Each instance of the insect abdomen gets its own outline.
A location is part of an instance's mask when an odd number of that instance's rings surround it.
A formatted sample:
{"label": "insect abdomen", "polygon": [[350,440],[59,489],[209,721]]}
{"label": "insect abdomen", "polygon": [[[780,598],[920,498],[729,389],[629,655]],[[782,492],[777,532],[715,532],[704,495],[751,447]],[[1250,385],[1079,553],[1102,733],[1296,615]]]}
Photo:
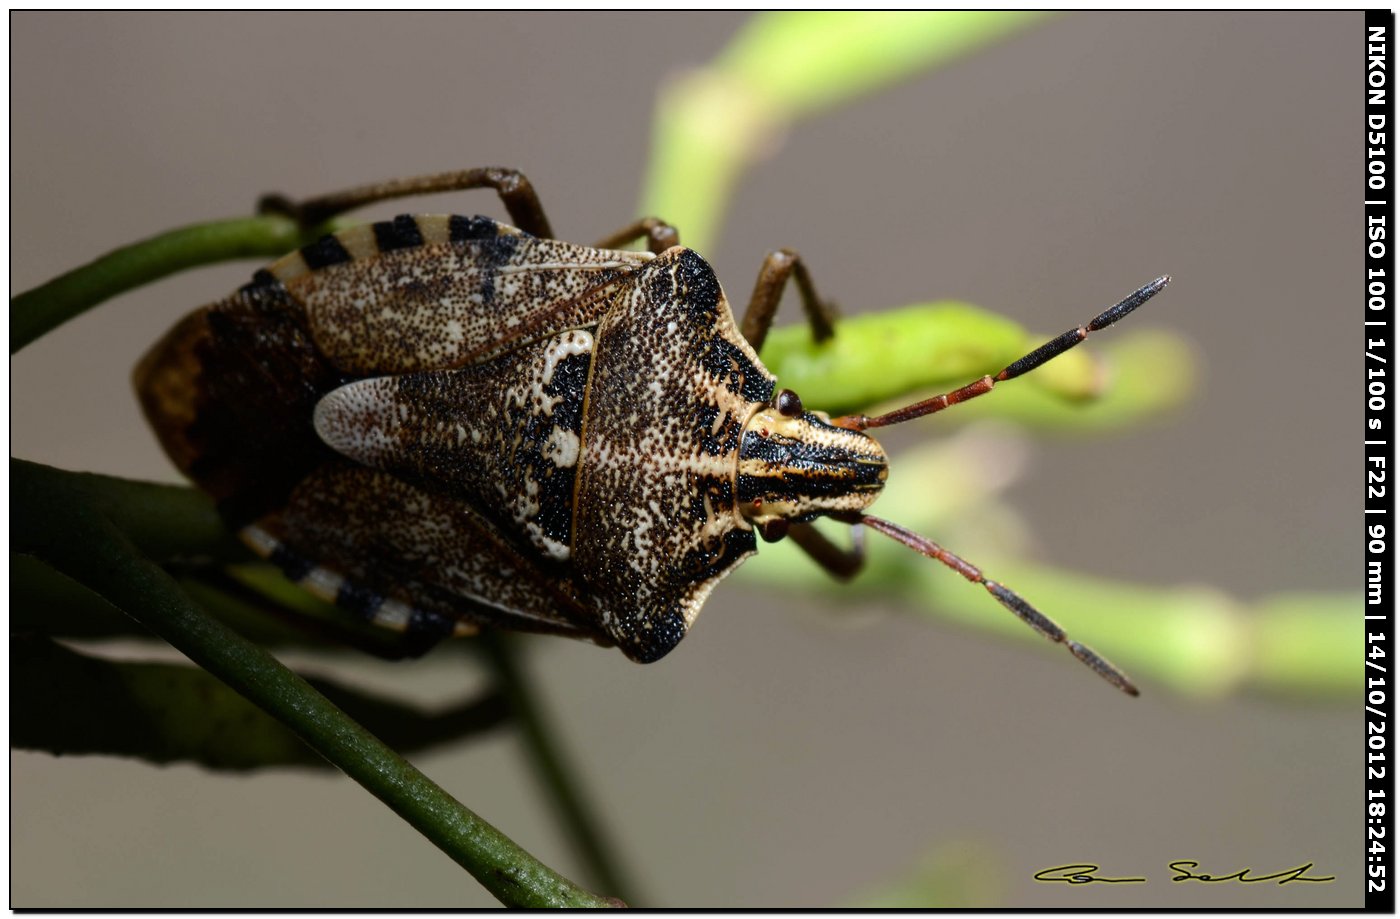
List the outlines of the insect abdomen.
{"label": "insect abdomen", "polygon": [[329,454],[306,421],[318,399],[340,379],[313,343],[304,310],[277,279],[261,271],[253,282],[225,300],[191,314],[168,333],[142,360],[135,371],[135,384],[145,412],[168,455],[182,471],[213,496],[230,523],[238,527],[279,505],[293,486]]}

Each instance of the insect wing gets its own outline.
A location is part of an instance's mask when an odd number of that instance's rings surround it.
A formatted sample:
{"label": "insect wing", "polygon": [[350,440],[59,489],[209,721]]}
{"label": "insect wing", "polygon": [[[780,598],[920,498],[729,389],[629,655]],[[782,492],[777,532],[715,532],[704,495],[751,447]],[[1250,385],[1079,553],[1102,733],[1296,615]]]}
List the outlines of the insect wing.
{"label": "insect wing", "polygon": [[[553,539],[568,531],[569,507],[553,501],[521,523],[477,500],[482,492],[498,496],[504,484],[495,479],[472,496],[426,476],[402,480],[346,462],[317,433],[311,421],[322,398],[364,374],[400,373],[409,387],[433,388],[432,366],[475,366],[542,352],[529,344],[561,330],[594,325],[615,296],[610,285],[653,257],[647,253],[608,252],[537,239],[485,218],[402,217],[330,235],[262,270],[239,292],[182,320],[142,361],[134,375],[142,404],[166,451],[181,469],[215,497],[225,518],[257,549],[318,594],[386,624],[428,631],[445,627],[434,618],[463,612],[480,621],[605,638],[585,615],[578,625],[566,571],[542,569],[540,557],[517,537],[525,523]],[[576,417],[581,413],[585,372],[565,342],[556,360]],[[556,474],[540,478],[552,494],[570,490],[553,458],[568,458],[571,446],[557,438],[534,451]],[[417,537],[405,507],[420,508]],[[480,468],[498,473],[499,459],[491,456]],[[577,438],[578,417],[563,426]]]}
{"label": "insect wing", "polygon": [[332,235],[276,262],[269,270],[305,308],[316,345],[333,366],[349,375],[364,376],[458,367],[492,357],[552,333],[595,324],[612,299],[609,286],[652,258],[649,253],[598,250],[534,237],[486,218],[419,216],[356,227]]}
{"label": "insect wing", "polygon": [[303,480],[291,493],[285,507],[243,529],[242,538],[304,588],[364,619],[426,639],[471,632],[477,623],[592,638],[586,615],[573,622],[565,614],[578,609],[565,584],[518,551],[469,503],[411,485],[392,475],[343,460],[331,460]]}

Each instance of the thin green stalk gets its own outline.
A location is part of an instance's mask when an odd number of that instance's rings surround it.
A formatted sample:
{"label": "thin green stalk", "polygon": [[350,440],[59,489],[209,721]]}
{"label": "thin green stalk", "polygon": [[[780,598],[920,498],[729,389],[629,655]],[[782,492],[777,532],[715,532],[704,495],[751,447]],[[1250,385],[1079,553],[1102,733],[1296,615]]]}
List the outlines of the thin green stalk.
{"label": "thin green stalk", "polygon": [[[658,95],[652,134],[652,150],[639,213],[661,215],[680,229],[685,244],[705,252],[717,237],[736,186],[753,161],[774,151],[793,124],[969,53],[1028,25],[1046,14],[1009,11],[940,11],[884,12],[779,11],[754,14],[713,63],[669,81]],[[857,172],[849,181],[868,180]]]}
{"label": "thin green stalk", "polygon": [[92,473],[67,472],[65,483],[105,517],[115,523],[145,556],[162,563],[175,559],[201,558],[221,562],[245,562],[254,557],[227,528],[208,495],[185,486],[151,483]]}
{"label": "thin green stalk", "polygon": [[229,260],[257,257],[276,258],[304,243],[307,234],[292,220],[282,216],[268,215],[199,224],[173,230],[116,250],[11,299],[11,354],[15,353],[53,329],[109,298],[187,268]]}
{"label": "thin green stalk", "polygon": [[[42,705],[17,706],[12,710],[11,747],[46,751],[55,755],[92,754],[138,757],[152,763],[189,762],[209,769],[244,771],[287,765],[326,770],[332,765],[282,724],[205,670],[189,664],[117,659],[77,652],[37,631],[11,633],[11,695],[44,700]],[[398,751],[423,750],[499,728],[510,720],[509,704],[496,689],[433,711],[329,679],[308,680],[337,706]]]}
{"label": "thin green stalk", "polygon": [[525,907],[592,907],[620,905],[580,888],[543,864],[456,800],[342,712],[308,684],[265,651],[199,610],[165,571],[141,555],[127,537],[72,486],[73,474],[23,461],[11,461],[12,515],[17,551],[32,553],[101,595],[297,733],[310,746],[385,803],[474,876],[505,905]]}
{"label": "thin green stalk", "polygon": [[578,772],[569,765],[557,737],[533,692],[531,684],[524,676],[513,645],[509,638],[492,632],[484,632],[480,639],[495,670],[498,684],[508,701],[541,781],[555,801],[572,842],[598,885],[626,902],[635,903],[635,894],[620,870],[614,847],[604,836],[601,823],[581,792],[577,780]]}

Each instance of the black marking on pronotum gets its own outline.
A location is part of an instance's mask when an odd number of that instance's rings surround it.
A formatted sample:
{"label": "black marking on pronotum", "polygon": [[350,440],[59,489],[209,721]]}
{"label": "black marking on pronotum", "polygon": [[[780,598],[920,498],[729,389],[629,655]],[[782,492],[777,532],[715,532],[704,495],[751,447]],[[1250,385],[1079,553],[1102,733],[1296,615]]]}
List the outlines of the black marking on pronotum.
{"label": "black marking on pronotum", "polygon": [[704,316],[716,308],[721,296],[721,288],[712,268],[694,250],[684,250],[677,259],[676,268],[676,279],[680,294],[689,306],[688,310],[691,314]]}
{"label": "black marking on pronotum", "polygon": [[729,510],[733,508],[734,502],[733,487],[729,479],[717,477],[706,477],[703,481],[703,487],[710,498],[711,506],[717,510]]}
{"label": "black marking on pronotum", "polygon": [[709,514],[731,511],[733,507],[733,486],[729,479],[716,476],[706,475],[697,477],[693,483],[694,491],[688,506],[688,511],[691,515],[702,518]]}
{"label": "black marking on pronotum", "polygon": [[[723,427],[722,414],[718,406],[710,404],[701,404],[696,406],[692,429],[695,437],[706,454],[713,456],[723,455]],[[717,433],[716,429],[717,425],[721,426]]]}
{"label": "black marking on pronotum", "polygon": [[420,228],[412,216],[401,215],[390,221],[375,222],[373,228],[377,245],[381,252],[422,246],[424,242]]}
{"label": "black marking on pronotum", "polygon": [[722,571],[736,559],[756,549],[756,540],[753,530],[732,530],[725,534],[720,546],[714,548],[690,550],[679,564],[680,569],[695,577],[708,578]]}
{"label": "black marking on pronotum", "polygon": [[722,339],[716,338],[707,343],[699,358],[706,371],[730,391],[753,403],[766,402],[772,394],[775,384],[765,371],[759,370],[737,345]]}
{"label": "black marking on pronotum", "polygon": [[733,485],[728,480],[715,476],[701,476],[692,484],[695,490],[688,504],[687,511],[692,516],[703,517],[709,514],[728,512],[732,511],[734,506]]}
{"label": "black marking on pronotum", "polygon": [[315,242],[302,247],[300,251],[307,266],[314,271],[335,265],[351,261],[352,257],[339,240],[333,235],[327,234]]}
{"label": "black marking on pronotum", "polygon": [[731,453],[736,447],[742,432],[742,425],[735,419],[720,410],[718,406],[707,404],[696,405],[692,431],[701,451],[707,456],[725,456]]}
{"label": "black marking on pronotum", "polygon": [[[437,637],[492,626],[558,633],[618,646],[635,661],[657,661],[682,639],[714,586],[766,540],[789,538],[836,577],[849,577],[861,566],[861,526],[877,530],[982,585],[1001,605],[1125,692],[1136,693],[1126,677],[1013,592],[933,541],[865,513],[886,481],[886,454],[865,430],[909,420],[988,394],[996,384],[1032,370],[1134,310],[1166,285],[1161,278],[990,376],[884,415],[826,419],[776,382],[756,356],[791,279],[818,343],[833,335],[834,310],[817,295],[804,261],[789,249],[769,254],[739,326],[711,267],[664,223],[648,217],[590,249],[554,239],[531,184],[515,170],[488,168],[372,186],[280,207],[314,225],[363,204],[409,194],[479,187],[495,188],[520,231],[484,217],[401,217],[342,235],[324,237],[257,274],[239,292],[182,320],[143,360],[135,375],[143,406],[172,460],[210,494],[252,547],[293,578],[321,592],[338,583],[337,604],[359,616],[403,631],[418,650]],[[859,528],[848,551],[806,524],[821,515]],[[424,245],[445,223],[448,245]],[[648,252],[620,249],[640,238]],[[354,270],[321,271],[353,260]]]}

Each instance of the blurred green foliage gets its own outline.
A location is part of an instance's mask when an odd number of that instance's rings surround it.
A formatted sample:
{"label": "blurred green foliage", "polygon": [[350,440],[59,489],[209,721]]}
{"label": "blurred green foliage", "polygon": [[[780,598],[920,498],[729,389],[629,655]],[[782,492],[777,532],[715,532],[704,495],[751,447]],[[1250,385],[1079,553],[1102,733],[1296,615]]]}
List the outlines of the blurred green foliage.
{"label": "blurred green foliage", "polygon": [[931,11],[879,13],[787,11],[756,14],[711,65],[676,78],[661,88],[654,116],[652,152],[640,212],[661,215],[683,231],[685,244],[704,252],[714,241],[739,176],[754,160],[774,151],[793,122],[816,115],[903,78],[938,67],[1031,24],[1044,13]]}

